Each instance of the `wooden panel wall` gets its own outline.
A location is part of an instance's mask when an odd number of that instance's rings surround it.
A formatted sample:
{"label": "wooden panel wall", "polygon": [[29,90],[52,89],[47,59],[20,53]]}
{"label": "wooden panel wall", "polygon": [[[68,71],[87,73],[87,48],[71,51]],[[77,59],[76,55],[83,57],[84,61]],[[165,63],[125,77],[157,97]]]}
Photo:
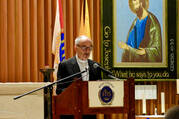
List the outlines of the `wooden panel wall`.
{"label": "wooden panel wall", "polygon": [[[39,70],[41,68],[47,65],[52,67],[54,57],[51,52],[53,31],[55,17],[56,7],[56,0],[0,0],[0,82],[39,82],[43,81],[43,77]],[[69,58],[75,55],[73,47],[74,43],[74,39],[78,36],[80,27],[80,16],[82,4],[83,0],[62,0],[64,24],[65,42],[65,46],[66,58]],[[95,45],[94,50],[94,60],[100,62],[100,9],[100,0],[88,0],[92,37]]]}
{"label": "wooden panel wall", "polygon": [[[168,82],[170,81],[165,82],[163,81],[161,82],[136,82],[136,85],[139,84],[153,85],[157,85],[157,100],[147,100],[146,105],[147,110],[145,111],[147,111],[146,115],[154,115],[155,113],[155,106],[157,109],[157,114],[161,115],[162,114],[161,111],[161,92],[164,92],[165,96],[165,111],[166,111],[171,107],[175,105],[178,105],[179,103],[179,95],[175,94],[177,93],[176,90],[176,82],[174,81]],[[142,100],[136,100],[135,103],[136,107],[135,111],[137,115],[142,115]]]}
{"label": "wooden panel wall", "polygon": [[52,21],[52,11],[53,13],[52,4],[55,1],[47,0],[0,0],[0,39],[0,67],[1,65],[0,72],[0,82],[27,82],[31,81],[34,82],[38,82],[43,81],[42,75],[38,70],[46,65],[52,66],[51,41],[52,43],[52,28],[53,30]]}

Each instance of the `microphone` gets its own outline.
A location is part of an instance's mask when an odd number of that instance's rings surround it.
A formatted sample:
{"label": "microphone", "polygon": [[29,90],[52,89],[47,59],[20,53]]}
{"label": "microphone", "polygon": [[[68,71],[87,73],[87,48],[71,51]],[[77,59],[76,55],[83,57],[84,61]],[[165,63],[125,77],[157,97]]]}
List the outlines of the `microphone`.
{"label": "microphone", "polygon": [[[74,77],[79,76],[79,75],[84,73],[88,71],[90,69],[86,67],[83,71],[79,72],[76,73],[63,78],[57,78],[59,79],[55,82],[57,83],[56,94],[59,94],[65,90],[66,87],[67,89],[68,85],[69,85],[73,82],[77,80],[78,80],[82,79],[83,75],[82,75],[78,78],[75,80],[69,80],[71,81],[67,80],[70,79]],[[63,84],[66,84],[66,86],[63,86]]]}
{"label": "microphone", "polygon": [[90,68],[89,67],[85,67],[85,70],[84,71],[86,72],[90,70]]}
{"label": "microphone", "polygon": [[93,66],[95,69],[98,68],[99,68],[104,72],[108,74],[108,78],[109,77],[113,79],[120,80],[120,79],[112,75],[112,72],[109,71],[105,69],[96,63],[94,63]]}
{"label": "microphone", "polygon": [[90,68],[84,68],[86,69],[80,72],[78,72],[76,73],[61,79],[57,78],[57,83],[62,81],[76,76],[83,73],[87,72],[89,69]]}
{"label": "microphone", "polygon": [[109,71],[100,66],[96,63],[94,63],[93,66],[95,69],[98,68],[99,68],[104,72],[108,74],[112,75],[112,72]]}
{"label": "microphone", "polygon": [[52,83],[50,83],[47,85],[40,88],[38,88],[29,92],[23,94],[18,96],[14,97],[14,101],[15,100],[22,97],[37,91],[43,89],[54,85],[55,84],[59,85],[57,84],[62,82],[60,81],[63,81],[76,76],[85,72],[87,72],[88,69],[86,68],[85,70],[71,75],[56,81]]}

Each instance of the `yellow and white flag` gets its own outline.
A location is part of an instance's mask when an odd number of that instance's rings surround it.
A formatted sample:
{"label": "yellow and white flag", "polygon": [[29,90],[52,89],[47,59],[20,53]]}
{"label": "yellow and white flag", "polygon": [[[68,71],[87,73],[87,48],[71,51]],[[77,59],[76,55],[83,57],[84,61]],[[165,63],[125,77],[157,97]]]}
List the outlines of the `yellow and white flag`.
{"label": "yellow and white flag", "polygon": [[[80,23],[80,31],[79,35],[84,35],[90,38],[91,40],[90,26],[89,12],[88,8],[88,4],[87,0],[84,0],[82,4],[81,20]],[[90,59],[92,59],[92,52],[89,58]]]}

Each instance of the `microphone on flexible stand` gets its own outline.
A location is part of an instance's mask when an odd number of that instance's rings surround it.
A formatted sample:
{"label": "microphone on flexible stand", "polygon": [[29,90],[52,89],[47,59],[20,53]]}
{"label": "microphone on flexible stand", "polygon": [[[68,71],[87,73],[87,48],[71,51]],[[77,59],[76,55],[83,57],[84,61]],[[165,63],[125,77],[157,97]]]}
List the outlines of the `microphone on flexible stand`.
{"label": "microphone on flexible stand", "polygon": [[[69,85],[73,82],[79,80],[83,81],[83,75],[82,74],[88,72],[89,68],[87,67],[85,67],[85,69],[83,71],[76,73],[64,78],[58,78],[57,80],[58,82],[57,83],[56,94],[59,94],[65,90],[68,86]],[[74,78],[72,77],[76,77],[76,78],[69,81],[68,79]],[[82,75],[78,78],[77,77],[81,74]],[[65,84],[65,86],[63,86],[61,85]],[[61,86],[59,86],[60,84]]]}
{"label": "microphone on flexible stand", "polygon": [[86,69],[82,71],[71,75],[61,79],[57,78],[57,83],[62,81],[76,76],[83,73],[87,72],[89,69],[90,68],[84,68]]}
{"label": "microphone on flexible stand", "polygon": [[76,76],[85,72],[87,72],[88,69],[85,69],[85,70],[71,75],[56,81],[52,83],[50,83],[47,85],[40,88],[35,89],[31,91],[18,96],[14,97],[14,101],[15,100],[22,97],[37,91],[43,89],[54,85],[55,84],[59,85],[57,84],[62,82],[60,81],[64,81],[68,79]]}
{"label": "microphone on flexible stand", "polygon": [[93,66],[95,69],[98,68],[102,70],[104,72],[108,74],[107,76],[113,79],[115,79],[120,80],[120,79],[112,75],[112,72],[109,71],[102,67],[96,63],[94,63]]}
{"label": "microphone on flexible stand", "polygon": [[100,66],[96,63],[94,63],[93,66],[95,69],[98,68],[99,68],[104,72],[108,74],[112,75],[112,72],[109,71]]}

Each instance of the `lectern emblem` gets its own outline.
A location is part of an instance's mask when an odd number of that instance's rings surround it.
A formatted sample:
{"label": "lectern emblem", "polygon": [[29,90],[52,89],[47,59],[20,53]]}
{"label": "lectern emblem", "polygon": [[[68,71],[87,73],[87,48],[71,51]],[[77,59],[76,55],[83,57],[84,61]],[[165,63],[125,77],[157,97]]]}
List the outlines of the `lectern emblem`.
{"label": "lectern emblem", "polygon": [[99,93],[98,93],[101,104],[106,105],[110,105],[112,102],[114,96],[114,92],[112,90],[110,86],[104,86],[100,89],[102,90],[99,90]]}

